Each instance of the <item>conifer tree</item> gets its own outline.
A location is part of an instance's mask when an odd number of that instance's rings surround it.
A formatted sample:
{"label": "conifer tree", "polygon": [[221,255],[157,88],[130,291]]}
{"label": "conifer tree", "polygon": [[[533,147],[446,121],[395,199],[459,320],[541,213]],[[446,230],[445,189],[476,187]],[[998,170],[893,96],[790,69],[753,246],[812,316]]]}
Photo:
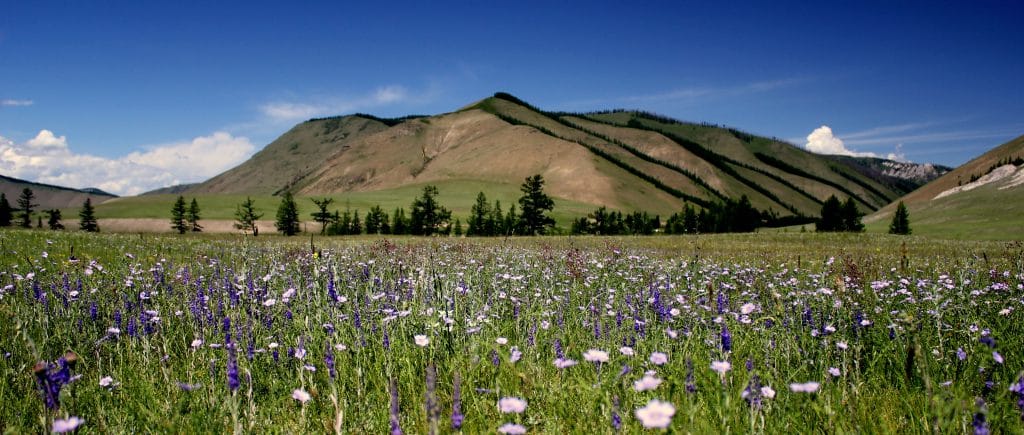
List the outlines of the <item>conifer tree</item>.
{"label": "conifer tree", "polygon": [[79,214],[79,226],[80,230],[88,232],[98,232],[100,231],[96,217],[94,208],[91,203],[91,198],[87,197],[83,204],[82,208]]}
{"label": "conifer tree", "polygon": [[461,223],[460,219],[456,218],[455,224],[454,227],[454,235],[460,238],[463,234],[463,227]]}
{"label": "conifer tree", "polygon": [[238,205],[235,213],[236,221],[234,224],[234,228],[251,233],[254,237],[258,235],[258,228],[257,221],[264,215],[256,211],[253,200],[249,197],[247,197],[246,201]]}
{"label": "conifer tree", "polygon": [[466,232],[466,236],[488,236],[493,235],[488,232],[488,221],[490,218],[491,209],[483,192],[479,192],[475,203],[471,209],[470,216],[467,222],[468,226]]}
{"label": "conifer tree", "polygon": [[391,233],[397,235],[409,234],[409,223],[403,208],[400,207],[395,209],[393,213],[393,217],[391,227]]}
{"label": "conifer tree", "polygon": [[186,215],[186,219],[187,225],[192,232],[201,232],[203,227],[199,224],[200,216],[200,209],[197,200],[193,198],[187,211]]}
{"label": "conifer tree", "polygon": [[180,234],[184,234],[189,229],[186,223],[186,211],[187,213],[185,202],[183,196],[179,196],[172,207],[171,213],[172,213],[171,221],[170,221],[172,229],[176,231]]}
{"label": "conifer tree", "polygon": [[861,221],[862,214],[859,211],[852,197],[844,201],[842,208],[842,231],[853,232],[864,232],[864,226]]}
{"label": "conifer tree", "polygon": [[441,206],[437,201],[438,190],[435,186],[429,185],[424,187],[422,196],[414,200],[411,209],[410,232],[415,235],[423,235],[430,236],[442,230],[448,224],[451,214],[449,210]]}
{"label": "conifer tree", "polygon": [[908,235],[912,233],[909,220],[909,212],[902,200],[898,204],[892,220],[890,224],[888,232],[891,234]]}
{"label": "conifer tree", "polygon": [[62,230],[65,228],[61,222],[62,218],[61,213],[59,209],[51,209],[45,211],[48,216],[48,226],[50,230]]}
{"label": "conifer tree", "polygon": [[321,199],[311,198],[311,201],[315,203],[318,209],[317,211],[311,214],[315,222],[321,223],[321,235],[326,233],[328,224],[332,222],[332,214],[328,210],[329,205],[333,202],[333,198],[326,197]]}
{"label": "conifer tree", "polygon": [[6,227],[11,225],[12,215],[12,210],[11,206],[6,197],[5,193],[0,193],[0,227]]}
{"label": "conifer tree", "polygon": [[291,193],[286,191],[276,212],[276,220],[275,225],[279,232],[286,236],[293,236],[300,232],[298,208]]}
{"label": "conifer tree", "polygon": [[555,220],[546,214],[553,210],[554,202],[543,190],[544,181],[540,173],[526,178],[521,187],[522,196],[518,200],[521,210],[517,225],[524,235],[542,235],[555,225]]}
{"label": "conifer tree", "polygon": [[18,200],[18,206],[21,213],[20,218],[22,228],[31,228],[31,218],[34,208],[39,205],[33,202],[35,198],[34,192],[31,189],[26,187],[23,190],[21,195]]}
{"label": "conifer tree", "polygon": [[828,232],[843,231],[843,226],[842,209],[844,205],[832,194],[823,204],[819,221],[815,223],[817,232]]}

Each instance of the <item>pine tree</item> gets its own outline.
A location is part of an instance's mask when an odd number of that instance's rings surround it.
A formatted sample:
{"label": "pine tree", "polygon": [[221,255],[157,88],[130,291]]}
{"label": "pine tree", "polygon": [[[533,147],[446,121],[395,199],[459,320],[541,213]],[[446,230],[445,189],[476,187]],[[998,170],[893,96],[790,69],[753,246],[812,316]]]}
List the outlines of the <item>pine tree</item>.
{"label": "pine tree", "polygon": [[686,204],[685,208],[682,222],[683,228],[683,232],[690,234],[694,234],[698,232],[698,216],[694,208],[690,204]]}
{"label": "pine tree", "polygon": [[197,200],[193,198],[186,214],[186,221],[191,232],[201,232],[203,227],[199,224],[200,216],[200,209]]}
{"label": "pine tree", "polygon": [[332,221],[332,215],[328,210],[329,205],[333,202],[333,198],[325,198],[321,199],[311,198],[311,201],[315,203],[318,209],[317,211],[311,214],[315,222],[321,223],[321,235],[326,233],[328,224]]}
{"label": "pine tree", "polygon": [[504,223],[504,216],[500,201],[496,200],[486,224],[485,229],[486,234],[491,236],[504,235],[506,231]]}
{"label": "pine tree", "polygon": [[351,221],[349,229],[349,235],[358,235],[362,234],[362,227],[358,209],[354,211],[352,220]]}
{"label": "pine tree", "polygon": [[393,217],[391,227],[391,233],[397,235],[409,234],[409,223],[403,208],[400,207],[395,209],[393,213]]}
{"label": "pine tree", "polygon": [[277,210],[275,225],[279,232],[286,236],[293,236],[300,232],[298,208],[291,193],[286,191]]}
{"label": "pine tree", "polygon": [[179,196],[172,207],[171,227],[180,234],[184,234],[188,229],[186,222],[186,206],[183,196]]}
{"label": "pine tree", "polygon": [[479,191],[475,204],[472,206],[468,222],[468,227],[466,231],[466,236],[490,236],[494,234],[488,233],[488,222],[491,210],[484,193]]}
{"label": "pine tree", "polygon": [[523,194],[518,200],[521,210],[517,225],[524,235],[542,235],[555,225],[555,220],[546,214],[553,210],[554,202],[543,190],[544,181],[540,173],[526,178],[520,189]]}
{"label": "pine tree", "polygon": [[892,220],[888,230],[889,234],[908,235],[912,233],[909,220],[909,213],[902,200],[898,204]]}
{"label": "pine tree", "polygon": [[438,204],[436,197],[438,194],[438,190],[435,186],[429,185],[424,187],[422,196],[414,200],[411,209],[410,232],[415,235],[423,235],[430,236],[440,231],[446,226],[451,216],[451,212]]}
{"label": "pine tree", "polygon": [[11,206],[6,197],[5,193],[0,193],[0,227],[6,227],[11,225],[12,215],[12,210]]}
{"label": "pine tree", "polygon": [[258,235],[258,228],[257,221],[264,215],[256,211],[253,200],[248,196],[246,200],[238,206],[235,213],[236,221],[234,228],[248,232],[250,232],[254,237]]}
{"label": "pine tree", "polygon": [[843,203],[842,210],[842,230],[849,232],[864,232],[864,226],[861,221],[862,214],[858,210],[853,198],[849,198]]}
{"label": "pine tree", "polygon": [[100,231],[95,214],[94,208],[91,203],[91,198],[86,198],[79,214],[79,226],[80,230],[88,232],[98,232]]}
{"label": "pine tree", "polygon": [[504,235],[508,236],[512,235],[516,235],[520,231],[519,224],[519,218],[516,212],[516,208],[515,204],[512,204],[504,220]]}
{"label": "pine tree", "polygon": [[48,216],[48,226],[50,230],[62,230],[65,228],[61,222],[62,218],[61,213],[59,209],[53,209],[45,211]]}
{"label": "pine tree", "polygon": [[820,218],[816,224],[816,230],[819,232],[834,232],[843,230],[842,207],[842,203],[832,194],[823,204]]}
{"label": "pine tree", "polygon": [[455,222],[454,229],[454,235],[460,238],[463,234],[463,227],[459,219],[457,217]]}
{"label": "pine tree", "polygon": [[21,195],[18,200],[18,206],[21,213],[20,218],[22,228],[31,228],[31,218],[34,208],[39,205],[34,203],[35,196],[32,190],[26,187],[23,190]]}

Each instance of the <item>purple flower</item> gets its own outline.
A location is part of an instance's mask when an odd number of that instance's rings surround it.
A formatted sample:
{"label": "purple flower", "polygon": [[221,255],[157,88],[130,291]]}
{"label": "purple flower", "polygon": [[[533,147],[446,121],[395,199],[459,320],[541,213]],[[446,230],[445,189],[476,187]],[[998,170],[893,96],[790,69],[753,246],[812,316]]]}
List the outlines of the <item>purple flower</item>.
{"label": "purple flower", "polygon": [[464,418],[464,416],[461,411],[461,376],[457,371],[454,376],[453,395],[453,407],[451,419],[451,428],[457,430],[461,428]]}
{"label": "purple flower", "polygon": [[498,405],[500,412],[505,413],[522,413],[527,408],[527,402],[521,398],[513,397],[506,397],[499,400]]}
{"label": "purple flower", "polygon": [[202,384],[193,384],[181,382],[176,382],[176,384],[181,390],[186,391],[192,391],[202,387]]}
{"label": "purple flower", "polygon": [[390,383],[390,407],[389,411],[390,421],[390,431],[391,435],[400,435],[403,433],[400,426],[399,415],[400,408],[399,407],[399,396],[397,388],[397,382],[395,378],[391,378]]}
{"label": "purple flower", "polygon": [[966,360],[967,356],[966,352],[961,348],[957,348],[956,355],[959,361],[963,361]]}
{"label": "purple flower", "polygon": [[426,385],[425,404],[425,410],[432,427],[433,427],[437,419],[436,381],[436,366],[431,362],[426,368],[425,381]]}
{"label": "purple flower", "polygon": [[526,434],[526,428],[522,425],[511,423],[506,423],[498,428],[498,432],[504,434],[515,435]]}
{"label": "purple flower", "polygon": [[732,337],[726,325],[723,323],[722,329],[720,334],[722,351],[726,352],[730,352],[732,348]]}

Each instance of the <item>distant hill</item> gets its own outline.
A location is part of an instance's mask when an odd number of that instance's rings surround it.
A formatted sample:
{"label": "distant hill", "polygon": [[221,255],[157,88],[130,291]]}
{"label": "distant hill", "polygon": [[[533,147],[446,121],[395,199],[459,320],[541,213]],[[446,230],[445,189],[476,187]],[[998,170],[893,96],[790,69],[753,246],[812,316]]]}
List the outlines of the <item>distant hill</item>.
{"label": "distant hill", "polygon": [[916,186],[895,181],[894,177],[865,163],[814,154],[782,141],[714,125],[688,123],[639,111],[624,110],[584,113],[558,113],[541,110],[503,92],[447,114],[386,119],[360,114],[310,120],[297,125],[242,164],[187,190],[197,194],[279,194],[286,191],[305,196],[357,192],[415,192],[406,187],[428,183],[496,183],[517,187],[527,176],[539,173],[546,179],[546,192],[561,199],[623,210],[644,210],[664,216],[680,210],[685,202],[701,206],[746,195],[756,208],[782,216],[816,216],[827,196],[852,197],[864,212],[873,212]]}
{"label": "distant hill", "polygon": [[148,195],[152,195],[179,194],[186,192],[195,187],[200,183],[190,183],[188,184],[183,184],[170,186],[152,190],[140,194],[140,196]]}
{"label": "distant hill", "polygon": [[28,181],[0,175],[0,191],[5,194],[10,204],[16,207],[16,201],[26,187],[31,189],[36,197],[35,202],[39,204],[39,209],[66,208],[72,208],[81,206],[87,198],[92,198],[93,204],[98,204],[110,199],[117,198],[117,196],[95,188],[76,189]]}
{"label": "distant hill", "polygon": [[[991,150],[899,199],[904,202],[910,212],[911,226],[915,234],[922,234],[960,238],[1007,238],[1024,239],[1024,136],[1020,136]],[[896,204],[892,204],[865,218],[870,228],[884,231],[891,219]]]}

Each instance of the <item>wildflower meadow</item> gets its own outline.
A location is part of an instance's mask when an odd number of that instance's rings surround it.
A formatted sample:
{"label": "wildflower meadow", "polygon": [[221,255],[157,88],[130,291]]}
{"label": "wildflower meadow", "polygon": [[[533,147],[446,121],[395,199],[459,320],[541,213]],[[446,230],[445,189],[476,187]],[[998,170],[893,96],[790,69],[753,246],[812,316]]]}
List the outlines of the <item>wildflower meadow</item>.
{"label": "wildflower meadow", "polygon": [[320,238],[301,240],[267,237],[116,235],[13,230],[0,233],[0,432],[159,433],[640,433],[652,430],[679,433],[1024,433],[1024,244],[999,242],[945,242],[921,238],[855,234],[759,234],[663,237],[478,239],[436,238]]}

